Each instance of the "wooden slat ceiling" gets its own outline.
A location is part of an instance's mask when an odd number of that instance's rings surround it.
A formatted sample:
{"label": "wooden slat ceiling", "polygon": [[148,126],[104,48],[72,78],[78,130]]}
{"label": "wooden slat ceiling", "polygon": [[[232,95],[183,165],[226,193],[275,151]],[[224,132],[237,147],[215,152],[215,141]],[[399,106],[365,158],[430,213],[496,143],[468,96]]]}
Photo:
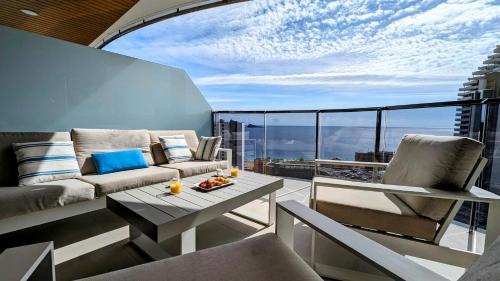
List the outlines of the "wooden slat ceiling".
{"label": "wooden slat ceiling", "polygon": [[[88,45],[107,29],[140,0],[0,0],[0,25],[3,25],[36,33],[51,37],[85,45]],[[24,14],[19,10],[26,9],[31,10],[39,14],[38,16],[31,16]]]}

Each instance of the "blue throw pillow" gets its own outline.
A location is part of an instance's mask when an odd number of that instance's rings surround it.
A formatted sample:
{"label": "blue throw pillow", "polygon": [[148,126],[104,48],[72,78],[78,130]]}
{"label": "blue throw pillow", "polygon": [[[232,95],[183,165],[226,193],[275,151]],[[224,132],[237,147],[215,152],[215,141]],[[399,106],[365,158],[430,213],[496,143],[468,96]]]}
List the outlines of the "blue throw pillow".
{"label": "blue throw pillow", "polygon": [[134,149],[134,150],[100,153],[96,153],[92,154],[92,158],[95,165],[98,174],[105,174],[135,169],[145,168],[149,167],[140,149]]}

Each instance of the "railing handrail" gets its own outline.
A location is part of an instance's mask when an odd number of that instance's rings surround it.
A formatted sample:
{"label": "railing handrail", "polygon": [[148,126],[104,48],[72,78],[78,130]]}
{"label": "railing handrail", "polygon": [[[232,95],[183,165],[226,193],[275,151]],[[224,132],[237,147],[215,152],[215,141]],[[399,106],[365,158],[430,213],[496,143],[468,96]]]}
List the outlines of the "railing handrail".
{"label": "railing handrail", "polygon": [[217,110],[211,111],[214,113],[224,114],[239,113],[252,114],[275,113],[323,113],[346,112],[374,111],[380,111],[408,109],[428,108],[437,107],[460,106],[500,103],[500,98],[486,98],[484,99],[458,100],[454,101],[433,102],[429,103],[421,103],[411,104],[397,105],[378,107],[347,108],[337,109],[293,110]]}

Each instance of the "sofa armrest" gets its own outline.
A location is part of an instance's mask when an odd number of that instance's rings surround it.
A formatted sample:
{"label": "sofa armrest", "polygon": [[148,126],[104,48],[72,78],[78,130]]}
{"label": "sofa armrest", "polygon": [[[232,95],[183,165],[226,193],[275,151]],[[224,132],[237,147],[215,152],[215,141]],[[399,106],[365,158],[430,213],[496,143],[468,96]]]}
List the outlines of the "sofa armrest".
{"label": "sofa armrest", "polygon": [[276,233],[281,240],[293,250],[293,232],[294,218],[296,218],[316,231],[373,266],[395,280],[448,280],[441,276],[368,238],[313,210],[302,205],[296,201],[291,200],[277,203],[277,212]]}
{"label": "sofa armrest", "polygon": [[232,149],[223,148],[219,148],[218,155],[219,153],[219,158],[222,158],[222,153],[224,153],[225,157],[225,159],[228,163],[228,168],[231,168],[232,166]]}

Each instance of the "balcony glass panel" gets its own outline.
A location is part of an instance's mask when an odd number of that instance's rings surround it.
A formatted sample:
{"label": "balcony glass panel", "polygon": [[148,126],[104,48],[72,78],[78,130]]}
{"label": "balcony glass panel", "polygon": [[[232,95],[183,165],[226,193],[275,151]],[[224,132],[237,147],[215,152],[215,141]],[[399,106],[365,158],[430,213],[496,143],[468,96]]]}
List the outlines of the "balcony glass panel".
{"label": "balcony glass panel", "polygon": [[376,111],[368,112],[352,112],[330,113],[320,113],[320,158],[325,159],[367,161],[374,161],[373,154],[375,146],[376,128]]}
{"label": "balcony glass panel", "polygon": [[266,154],[268,161],[266,168],[266,174],[304,178],[312,178],[314,171],[313,161],[315,157],[316,139],[316,117],[315,113],[274,113],[272,114],[266,114],[267,121],[266,144]]}
{"label": "balcony glass panel", "polygon": [[[370,162],[375,161],[374,155],[376,135],[376,125],[377,111],[367,111],[365,112],[347,112],[325,113],[320,113],[320,159]],[[372,168],[367,168],[340,166],[322,164],[318,171],[322,175],[332,176],[336,178],[363,181],[371,181],[372,177]]]}
{"label": "balcony glass panel", "polygon": [[[382,115],[382,121],[381,142],[380,151],[386,154],[391,154],[395,152],[402,138],[406,134],[422,134],[442,136],[451,136],[455,135],[455,128],[457,107],[439,107],[435,108],[410,109],[398,110],[392,110],[384,111]],[[387,156],[380,160],[387,162],[393,157]]]}
{"label": "balcony glass panel", "polygon": [[264,152],[265,142],[264,137],[265,133],[264,122],[264,114],[248,114],[240,113],[236,114],[216,114],[215,117],[216,135],[220,135],[223,139],[221,147],[233,149],[233,159],[232,163],[241,169],[258,172],[262,172],[263,168],[254,166],[255,160],[264,158]]}

